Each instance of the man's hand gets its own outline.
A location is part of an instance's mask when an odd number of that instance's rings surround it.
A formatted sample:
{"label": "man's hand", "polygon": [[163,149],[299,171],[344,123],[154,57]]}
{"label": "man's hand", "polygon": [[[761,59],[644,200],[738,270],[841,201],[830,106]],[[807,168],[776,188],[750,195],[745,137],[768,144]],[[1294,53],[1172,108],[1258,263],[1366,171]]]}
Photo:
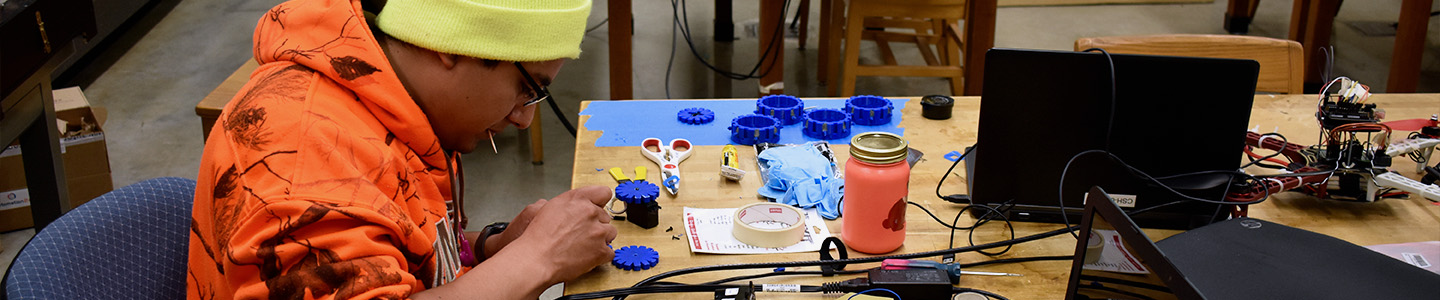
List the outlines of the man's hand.
{"label": "man's hand", "polygon": [[[505,231],[499,234],[490,236],[485,240],[479,240],[480,232],[467,233],[467,237],[475,244],[473,246],[476,254],[482,254],[484,258],[492,257],[515,240],[520,237],[536,214],[549,202],[544,199],[540,199],[524,208],[517,216],[512,219]],[[484,254],[479,252],[484,250]]]}
{"label": "man's hand", "polygon": [[[515,232],[520,234],[509,247],[504,247],[495,255],[522,260],[533,269],[546,271],[552,284],[572,279],[602,264],[609,262],[613,256],[613,250],[607,245],[617,236],[617,230],[609,224],[611,220],[610,215],[601,207],[612,198],[612,189],[601,186],[590,186],[566,192],[547,201],[541,200],[527,207],[515,220],[524,222],[523,229]],[[533,215],[521,221],[532,211]]]}
{"label": "man's hand", "polygon": [[534,299],[549,286],[578,277],[599,265],[609,262],[613,256],[613,249],[606,246],[618,235],[616,229],[610,225],[610,215],[601,208],[613,196],[610,187],[591,186],[565,192],[549,200],[539,200],[522,211],[502,235],[512,235],[499,252],[453,282],[411,295],[415,299]]}

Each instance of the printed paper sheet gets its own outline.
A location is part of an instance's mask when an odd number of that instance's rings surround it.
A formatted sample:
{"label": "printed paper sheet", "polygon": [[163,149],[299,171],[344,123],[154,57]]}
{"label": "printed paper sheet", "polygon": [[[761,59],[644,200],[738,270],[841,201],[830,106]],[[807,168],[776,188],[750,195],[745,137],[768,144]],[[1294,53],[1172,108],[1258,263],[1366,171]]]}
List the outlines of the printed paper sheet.
{"label": "printed paper sheet", "polygon": [[785,247],[773,248],[762,248],[748,245],[735,239],[732,235],[733,223],[733,218],[736,208],[710,209],[685,207],[683,221],[691,251],[695,253],[730,254],[754,254],[810,252],[819,250],[824,239],[831,236],[830,232],[824,221],[814,209],[805,210],[806,229],[802,240],[797,244]]}

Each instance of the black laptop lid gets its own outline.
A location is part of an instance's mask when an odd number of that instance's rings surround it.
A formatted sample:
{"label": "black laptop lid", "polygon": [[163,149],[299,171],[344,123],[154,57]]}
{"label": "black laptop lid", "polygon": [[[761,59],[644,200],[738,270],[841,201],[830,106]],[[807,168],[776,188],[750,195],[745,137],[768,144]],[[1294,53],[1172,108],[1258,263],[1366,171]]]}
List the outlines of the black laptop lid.
{"label": "black laptop lid", "polygon": [[[1084,192],[1091,186],[1101,186],[1122,202],[1121,207],[1128,210],[1155,206],[1182,199],[1138,178],[1101,155],[1086,155],[1071,166],[1064,187],[1057,187],[1063,167],[1072,156],[1088,149],[1107,149],[1135,167],[1156,177],[1210,170],[1230,170],[1238,167],[1254,94],[1258,63],[1246,60],[1113,54],[1115,74],[1114,122],[1111,126],[1111,69],[1106,57],[1099,53],[1004,49],[991,49],[986,55],[986,68],[970,197],[980,204],[1016,203],[1014,219],[1037,221],[1058,221],[1059,196],[1078,218]],[[1136,219],[1146,227],[1190,228],[1210,223],[1218,217],[1218,205],[1188,202],[1159,208]],[[1192,196],[1220,200],[1229,177],[1172,183]],[[1171,220],[1176,224],[1152,224],[1151,219]],[[1050,213],[1050,220],[1029,213]]]}
{"label": "black laptop lid", "polygon": [[1257,219],[1238,218],[1209,225],[1172,236],[1156,243],[1169,260],[1210,300],[1243,299],[1440,299],[1440,275],[1352,243],[1322,234]]}
{"label": "black laptop lid", "polygon": [[1086,195],[1086,204],[1078,233],[1079,237],[1066,294],[1066,300],[1103,299],[1166,299],[1197,300],[1206,299],[1129,217],[1098,187],[1093,187]]}

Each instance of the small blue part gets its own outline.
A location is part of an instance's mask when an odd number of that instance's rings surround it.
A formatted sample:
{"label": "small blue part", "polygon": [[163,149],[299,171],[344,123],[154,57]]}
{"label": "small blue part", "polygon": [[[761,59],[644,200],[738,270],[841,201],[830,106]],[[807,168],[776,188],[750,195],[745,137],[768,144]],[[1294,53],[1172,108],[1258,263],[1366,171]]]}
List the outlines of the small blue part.
{"label": "small blue part", "polygon": [[667,178],[661,183],[668,189],[671,190],[678,190],[678,183],[680,180],[680,176],[671,176]]}
{"label": "small blue part", "polygon": [[696,125],[706,124],[715,120],[715,112],[705,108],[694,107],[692,108],[687,108],[682,110],[677,113],[677,120],[685,124]]}
{"label": "small blue part", "polygon": [[892,111],[894,107],[890,100],[877,96],[863,95],[851,97],[846,100],[845,110],[850,116],[851,120],[854,124],[870,126],[884,125],[891,122]]}
{"label": "small blue part", "polygon": [[732,142],[742,145],[751,145],[759,143],[775,143],[779,141],[781,125],[780,121],[772,117],[758,114],[741,115],[732,120],[731,124],[728,128],[731,132],[730,138]]}
{"label": "small blue part", "polygon": [[837,109],[823,108],[809,110],[805,115],[806,116],[802,132],[808,137],[825,140],[842,139],[850,136],[851,128],[851,122],[849,114]]}
{"label": "small blue part", "polygon": [[952,151],[944,155],[944,158],[948,160],[953,162],[957,161],[961,158],[962,154],[958,151]]}
{"label": "small blue part", "polygon": [[614,257],[611,263],[618,268],[629,271],[647,270],[655,266],[658,262],[658,252],[654,249],[650,247],[635,245],[620,247],[622,248],[614,250]]}
{"label": "small blue part", "polygon": [[780,121],[783,126],[793,125],[803,120],[804,109],[804,102],[799,98],[787,95],[768,95],[757,100],[757,108],[756,113],[773,117]]}
{"label": "small blue part", "polygon": [[633,181],[622,183],[616,187],[615,192],[616,198],[628,204],[642,204],[654,202],[658,198],[659,192],[659,188],[654,184],[643,180],[641,181]]}

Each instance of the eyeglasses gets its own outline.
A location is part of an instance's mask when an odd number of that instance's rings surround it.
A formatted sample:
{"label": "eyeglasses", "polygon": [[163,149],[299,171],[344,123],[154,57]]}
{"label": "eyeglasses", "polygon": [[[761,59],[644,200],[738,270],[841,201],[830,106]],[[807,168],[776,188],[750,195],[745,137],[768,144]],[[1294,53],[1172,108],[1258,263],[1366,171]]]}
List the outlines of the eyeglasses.
{"label": "eyeglasses", "polygon": [[514,64],[517,68],[535,94],[534,98],[529,100],[524,103],[526,107],[534,105],[551,98],[551,95],[547,87],[539,85],[530,75],[528,71],[522,66],[520,62],[515,62]]}

